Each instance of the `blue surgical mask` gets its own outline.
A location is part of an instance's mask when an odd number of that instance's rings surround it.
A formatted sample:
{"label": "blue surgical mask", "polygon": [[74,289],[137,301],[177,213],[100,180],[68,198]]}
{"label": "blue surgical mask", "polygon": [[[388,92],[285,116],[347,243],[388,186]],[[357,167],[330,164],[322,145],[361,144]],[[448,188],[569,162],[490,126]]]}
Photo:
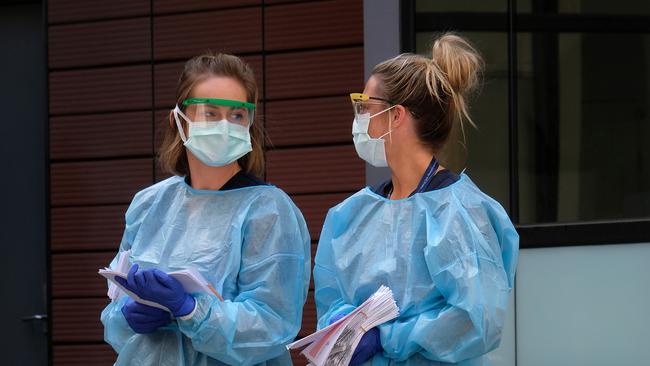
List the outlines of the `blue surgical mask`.
{"label": "blue surgical mask", "polygon": [[372,138],[368,133],[370,119],[393,108],[394,106],[388,108],[371,116],[369,113],[359,114],[354,118],[352,131],[354,146],[359,157],[371,165],[377,167],[386,167],[388,166],[385,148],[385,142],[384,137],[392,132],[389,118],[389,131],[377,138]]}
{"label": "blue surgical mask", "polygon": [[[233,123],[225,120],[206,122],[193,122],[176,106],[173,112],[180,136],[184,143],[184,146],[190,150],[200,161],[209,166],[215,167],[228,165],[240,158],[252,150],[249,127]],[[179,116],[187,122],[188,126],[188,137],[186,137]]]}

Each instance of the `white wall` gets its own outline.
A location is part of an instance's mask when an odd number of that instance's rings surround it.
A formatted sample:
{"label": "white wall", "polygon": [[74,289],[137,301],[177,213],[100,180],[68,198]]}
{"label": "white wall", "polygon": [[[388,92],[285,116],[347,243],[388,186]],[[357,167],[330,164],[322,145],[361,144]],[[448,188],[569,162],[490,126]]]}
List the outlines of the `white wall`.
{"label": "white wall", "polygon": [[521,250],[516,287],[517,296],[516,303],[517,324],[516,329],[518,366],[555,365],[582,365],[599,366],[650,365],[650,247],[650,243],[641,244],[588,246]]}

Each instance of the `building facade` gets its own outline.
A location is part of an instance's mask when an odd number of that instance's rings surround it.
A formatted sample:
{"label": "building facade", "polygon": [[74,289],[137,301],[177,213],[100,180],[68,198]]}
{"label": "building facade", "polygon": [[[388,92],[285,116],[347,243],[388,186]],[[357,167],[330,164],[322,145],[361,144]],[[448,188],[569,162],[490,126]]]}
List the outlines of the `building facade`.
{"label": "building facade", "polygon": [[[155,157],[174,97],[175,85],[185,60],[208,49],[237,54],[254,66],[260,89],[259,117],[272,143],[267,150],[265,179],[288,192],[305,215],[312,238],[313,254],[327,209],[359,189],[387,178],[387,171],[367,166],[355,153],[351,137],[352,111],[347,93],[361,91],[374,64],[405,51],[429,55],[431,42],[439,32],[454,30],[469,38],[487,59],[482,90],[473,98],[471,113],[479,128],[457,133],[441,156],[448,167],[464,172],[505,207],[520,233],[522,251],[502,346],[490,355],[495,365],[610,364],[638,365],[650,359],[648,341],[650,292],[644,283],[650,276],[650,191],[650,6],[647,1],[555,0],[416,1],[412,0],[223,0],[121,0],[111,1],[49,0],[0,2],[0,45],[9,56],[1,60],[3,85],[0,89],[9,122],[3,130],[5,155],[12,162],[3,181],[3,241],[10,254],[1,263],[6,271],[22,279],[19,285],[6,280],[6,288],[22,295],[2,305],[11,322],[1,344],[10,364],[111,365],[116,354],[104,343],[99,314],[107,302],[105,282],[95,273],[115,255],[123,231],[125,210],[136,192],[168,176],[157,166]],[[314,331],[316,319],[312,283],[299,337]]]}

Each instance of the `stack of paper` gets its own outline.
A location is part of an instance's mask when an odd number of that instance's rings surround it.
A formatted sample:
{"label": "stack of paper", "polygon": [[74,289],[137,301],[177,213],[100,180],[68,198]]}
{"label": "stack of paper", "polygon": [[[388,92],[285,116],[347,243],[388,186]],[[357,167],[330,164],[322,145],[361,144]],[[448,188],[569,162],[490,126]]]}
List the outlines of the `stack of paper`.
{"label": "stack of paper", "polygon": [[[128,262],[129,252],[127,251],[121,253],[115,269],[107,268],[99,269],[98,273],[102,276],[109,280],[109,286],[108,295],[112,300],[116,300],[125,293],[137,302],[168,311],[170,310],[162,305],[142,298],[121,285],[120,283],[115,280],[115,277],[120,277],[126,280],[130,266]],[[173,277],[182,284],[186,292],[191,293],[207,293],[215,295],[219,300],[223,301],[222,297],[206,279],[199,272],[192,268],[168,273],[169,276]]]}
{"label": "stack of paper", "polygon": [[[122,252],[118,253],[117,263],[114,271],[120,273],[127,273],[130,268],[130,264],[128,259],[131,251],[129,250]],[[117,286],[115,282],[111,281],[110,280],[108,288],[108,297],[114,301],[125,295],[124,291],[123,291]],[[109,268],[105,268],[106,271]]]}
{"label": "stack of paper", "polygon": [[315,366],[347,366],[363,334],[374,327],[396,318],[399,314],[399,310],[393,298],[392,292],[387,286],[381,286],[374,294],[352,312],[336,322],[325,328],[287,346],[288,349],[295,349],[307,346],[301,353]]}

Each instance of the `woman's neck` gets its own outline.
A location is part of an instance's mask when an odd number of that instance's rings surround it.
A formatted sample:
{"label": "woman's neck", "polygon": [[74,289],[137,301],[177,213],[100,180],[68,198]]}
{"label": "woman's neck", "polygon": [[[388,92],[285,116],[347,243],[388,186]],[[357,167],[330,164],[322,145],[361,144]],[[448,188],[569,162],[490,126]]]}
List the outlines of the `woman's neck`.
{"label": "woman's neck", "polygon": [[194,157],[188,154],[188,161],[190,170],[191,184],[192,188],[203,190],[218,190],[222,188],[225,183],[242,169],[236,161],[227,165],[219,167],[212,167],[204,164]]}
{"label": "woman's neck", "polygon": [[390,169],[393,189],[389,199],[394,200],[402,199],[408,197],[417,187],[422,177],[427,169],[433,158],[433,153],[421,147],[419,147],[403,153],[391,160]]}

